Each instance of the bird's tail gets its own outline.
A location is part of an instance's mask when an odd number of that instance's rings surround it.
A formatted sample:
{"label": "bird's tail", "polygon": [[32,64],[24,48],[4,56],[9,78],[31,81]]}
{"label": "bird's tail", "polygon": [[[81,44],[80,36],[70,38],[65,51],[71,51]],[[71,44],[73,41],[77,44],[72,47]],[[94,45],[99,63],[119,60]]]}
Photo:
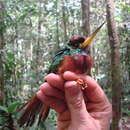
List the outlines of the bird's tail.
{"label": "bird's tail", "polygon": [[43,103],[43,102],[38,99],[36,95],[34,96],[25,104],[18,109],[19,110],[17,111],[22,113],[18,121],[18,123],[20,127],[25,126],[25,127],[32,126],[35,122],[37,116],[39,115],[39,120],[38,124],[39,123],[43,120],[43,121],[47,118],[49,111],[49,107],[44,104]]}
{"label": "bird's tail", "polygon": [[41,111],[39,115],[39,119],[38,124],[40,124],[40,122],[45,121],[48,116],[50,109],[50,107],[46,105],[43,105]]}

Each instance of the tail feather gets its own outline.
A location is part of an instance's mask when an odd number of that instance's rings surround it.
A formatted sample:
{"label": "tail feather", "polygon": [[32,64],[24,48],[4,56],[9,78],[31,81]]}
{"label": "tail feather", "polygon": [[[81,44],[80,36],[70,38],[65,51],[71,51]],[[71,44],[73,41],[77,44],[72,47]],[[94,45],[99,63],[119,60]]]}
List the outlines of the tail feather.
{"label": "tail feather", "polygon": [[32,126],[35,121],[36,116],[40,113],[43,103],[36,97],[36,94],[32,99],[31,97],[31,101],[30,99],[24,106],[23,105],[21,109],[20,107],[20,111],[24,110],[23,111],[23,113],[21,115],[20,120],[19,118],[18,123],[20,126],[21,127],[25,125],[27,127],[28,126]]}
{"label": "tail feather", "polygon": [[40,122],[45,121],[48,116],[50,109],[50,107],[46,105],[43,105],[39,115],[39,119],[38,124],[40,124]]}
{"label": "tail feather", "polygon": [[33,126],[32,125],[35,121],[35,117],[38,115],[41,108],[42,104],[36,103],[38,104],[36,104],[31,108],[30,112],[29,117],[26,124],[27,128],[29,126]]}

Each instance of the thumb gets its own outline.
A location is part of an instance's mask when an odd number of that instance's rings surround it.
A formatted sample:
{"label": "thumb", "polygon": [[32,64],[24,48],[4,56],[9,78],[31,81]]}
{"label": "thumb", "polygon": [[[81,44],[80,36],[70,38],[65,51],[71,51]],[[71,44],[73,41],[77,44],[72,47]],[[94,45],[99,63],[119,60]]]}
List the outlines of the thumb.
{"label": "thumb", "polygon": [[72,121],[77,122],[78,120],[78,122],[86,120],[89,115],[86,109],[85,100],[84,102],[83,94],[80,87],[76,84],[78,83],[74,81],[67,81],[65,84],[65,95],[67,104],[71,115]]}

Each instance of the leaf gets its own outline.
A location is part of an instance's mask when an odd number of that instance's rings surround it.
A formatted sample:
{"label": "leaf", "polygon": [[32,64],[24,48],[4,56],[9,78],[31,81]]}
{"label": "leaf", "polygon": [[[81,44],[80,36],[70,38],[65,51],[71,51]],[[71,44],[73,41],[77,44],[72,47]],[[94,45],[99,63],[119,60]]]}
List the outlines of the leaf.
{"label": "leaf", "polygon": [[[6,117],[2,116],[0,116],[0,126],[4,125],[6,120]],[[0,128],[1,130],[1,126]]]}
{"label": "leaf", "polygon": [[123,9],[129,13],[130,13],[130,7],[124,6],[124,8]]}
{"label": "leaf", "polygon": [[11,113],[15,111],[18,106],[22,104],[21,102],[14,102],[16,103],[12,103],[9,107],[8,105],[8,109],[7,107],[9,113]]}
{"label": "leaf", "polygon": [[129,117],[130,113],[130,110],[126,109],[123,109],[122,111],[123,113],[128,115]]}
{"label": "leaf", "polygon": [[125,11],[129,13],[130,13],[130,7],[125,5],[121,4],[121,6],[123,9]]}
{"label": "leaf", "polygon": [[7,107],[1,106],[0,105],[0,110],[4,111],[4,112],[8,113],[8,111]]}

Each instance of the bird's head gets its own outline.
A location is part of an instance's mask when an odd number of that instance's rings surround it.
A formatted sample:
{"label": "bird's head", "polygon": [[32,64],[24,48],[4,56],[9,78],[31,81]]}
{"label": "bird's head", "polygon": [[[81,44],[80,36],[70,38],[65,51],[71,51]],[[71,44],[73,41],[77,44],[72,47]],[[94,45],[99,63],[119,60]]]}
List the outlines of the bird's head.
{"label": "bird's head", "polygon": [[105,22],[97,28],[89,37],[82,36],[80,35],[76,35],[72,36],[70,40],[68,45],[74,47],[75,48],[79,48],[84,49],[88,47],[92,42],[92,41],[95,37],[98,32],[99,32],[101,28],[104,24]]}

